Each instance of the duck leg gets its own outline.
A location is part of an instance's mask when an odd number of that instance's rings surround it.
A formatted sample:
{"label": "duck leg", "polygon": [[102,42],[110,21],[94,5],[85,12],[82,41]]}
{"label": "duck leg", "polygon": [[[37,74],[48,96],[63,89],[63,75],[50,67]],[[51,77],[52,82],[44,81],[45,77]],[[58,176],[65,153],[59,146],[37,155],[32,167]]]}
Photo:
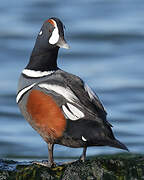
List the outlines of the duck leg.
{"label": "duck leg", "polygon": [[52,143],[48,143],[48,151],[49,153],[48,158],[49,156],[48,160],[44,160],[41,162],[34,161],[33,163],[36,164],[48,167],[51,167],[57,165],[54,163],[53,156],[53,152],[54,144]]}
{"label": "duck leg", "polygon": [[84,147],[83,150],[83,152],[81,156],[80,155],[80,159],[83,163],[85,161],[86,157],[86,153],[87,147]]}
{"label": "duck leg", "polygon": [[54,165],[53,155],[53,151],[54,145],[53,143],[48,143],[48,149],[49,157],[48,155],[49,159],[48,157],[48,163],[50,167],[53,165]]}

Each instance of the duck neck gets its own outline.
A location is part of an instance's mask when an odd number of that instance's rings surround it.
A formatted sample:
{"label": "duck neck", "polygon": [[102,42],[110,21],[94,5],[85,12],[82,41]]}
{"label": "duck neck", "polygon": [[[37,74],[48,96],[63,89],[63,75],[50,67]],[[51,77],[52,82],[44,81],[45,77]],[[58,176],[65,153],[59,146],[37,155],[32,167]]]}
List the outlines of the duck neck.
{"label": "duck neck", "polygon": [[57,64],[57,60],[58,52],[59,48],[57,46],[56,48],[50,49],[39,50],[34,48],[31,55],[29,62],[25,69],[33,70],[38,71],[51,71],[56,70],[58,69]]}

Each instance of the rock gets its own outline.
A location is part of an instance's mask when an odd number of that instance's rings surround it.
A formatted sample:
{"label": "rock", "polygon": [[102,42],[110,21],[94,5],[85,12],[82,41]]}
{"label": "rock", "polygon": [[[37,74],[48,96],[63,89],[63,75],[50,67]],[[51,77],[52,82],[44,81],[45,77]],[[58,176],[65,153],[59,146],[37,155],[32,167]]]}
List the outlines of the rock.
{"label": "rock", "polygon": [[31,162],[18,162],[10,160],[0,160],[0,180],[55,180],[60,180],[58,179],[65,180],[140,180],[144,179],[144,155],[142,155],[126,153],[126,154],[104,155],[89,158],[89,160],[86,160],[84,163],[80,161],[77,161],[70,163],[59,165],[55,167],[51,168],[45,167],[40,165],[34,164]]}

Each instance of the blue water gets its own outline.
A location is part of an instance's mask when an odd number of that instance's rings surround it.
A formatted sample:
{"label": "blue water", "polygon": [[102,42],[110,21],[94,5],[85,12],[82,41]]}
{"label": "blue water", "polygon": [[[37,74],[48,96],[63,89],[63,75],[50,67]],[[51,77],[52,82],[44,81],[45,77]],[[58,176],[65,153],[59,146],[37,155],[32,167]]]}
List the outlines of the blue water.
{"label": "blue water", "polygon": [[[78,75],[86,81],[89,85],[98,95],[102,101],[108,114],[108,121],[114,125],[113,130],[117,138],[127,145],[131,152],[143,153],[144,145],[144,53],[144,0],[133,0],[92,0],[66,1],[51,0],[47,1],[43,0],[30,0],[20,1],[15,0],[11,1],[7,0],[1,2],[0,11],[0,158],[19,159],[17,160],[47,159],[47,145],[42,139],[29,125],[22,117],[15,102],[17,84],[20,73],[27,63],[38,32],[44,20],[52,16],[59,17],[64,23],[66,27],[66,38],[71,48],[70,50],[60,49],[58,64],[61,68],[74,74]],[[81,153],[83,149],[74,149],[56,145],[55,148],[55,156],[57,161],[61,161],[67,159],[77,158]],[[115,153],[124,151],[108,147],[90,147],[87,152],[88,156],[104,153]]]}

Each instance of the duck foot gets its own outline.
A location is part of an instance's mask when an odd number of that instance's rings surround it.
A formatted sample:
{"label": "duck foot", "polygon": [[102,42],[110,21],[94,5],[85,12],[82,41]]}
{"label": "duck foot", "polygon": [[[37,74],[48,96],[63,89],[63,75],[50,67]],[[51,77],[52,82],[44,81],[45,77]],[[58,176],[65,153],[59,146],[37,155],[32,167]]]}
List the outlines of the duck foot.
{"label": "duck foot", "polygon": [[85,162],[85,157],[84,156],[80,156],[79,161]]}
{"label": "duck foot", "polygon": [[36,164],[47,167],[52,168],[52,167],[56,167],[56,163],[54,163],[53,156],[53,152],[54,144],[52,143],[48,143],[48,145],[49,159],[47,160],[42,160],[42,162],[35,161],[32,163]]}
{"label": "duck foot", "polygon": [[56,163],[52,162],[54,163],[52,163],[46,160],[42,160],[42,162],[36,161],[31,162],[34,164],[35,164],[47,167],[52,168],[52,167],[56,167]]}

